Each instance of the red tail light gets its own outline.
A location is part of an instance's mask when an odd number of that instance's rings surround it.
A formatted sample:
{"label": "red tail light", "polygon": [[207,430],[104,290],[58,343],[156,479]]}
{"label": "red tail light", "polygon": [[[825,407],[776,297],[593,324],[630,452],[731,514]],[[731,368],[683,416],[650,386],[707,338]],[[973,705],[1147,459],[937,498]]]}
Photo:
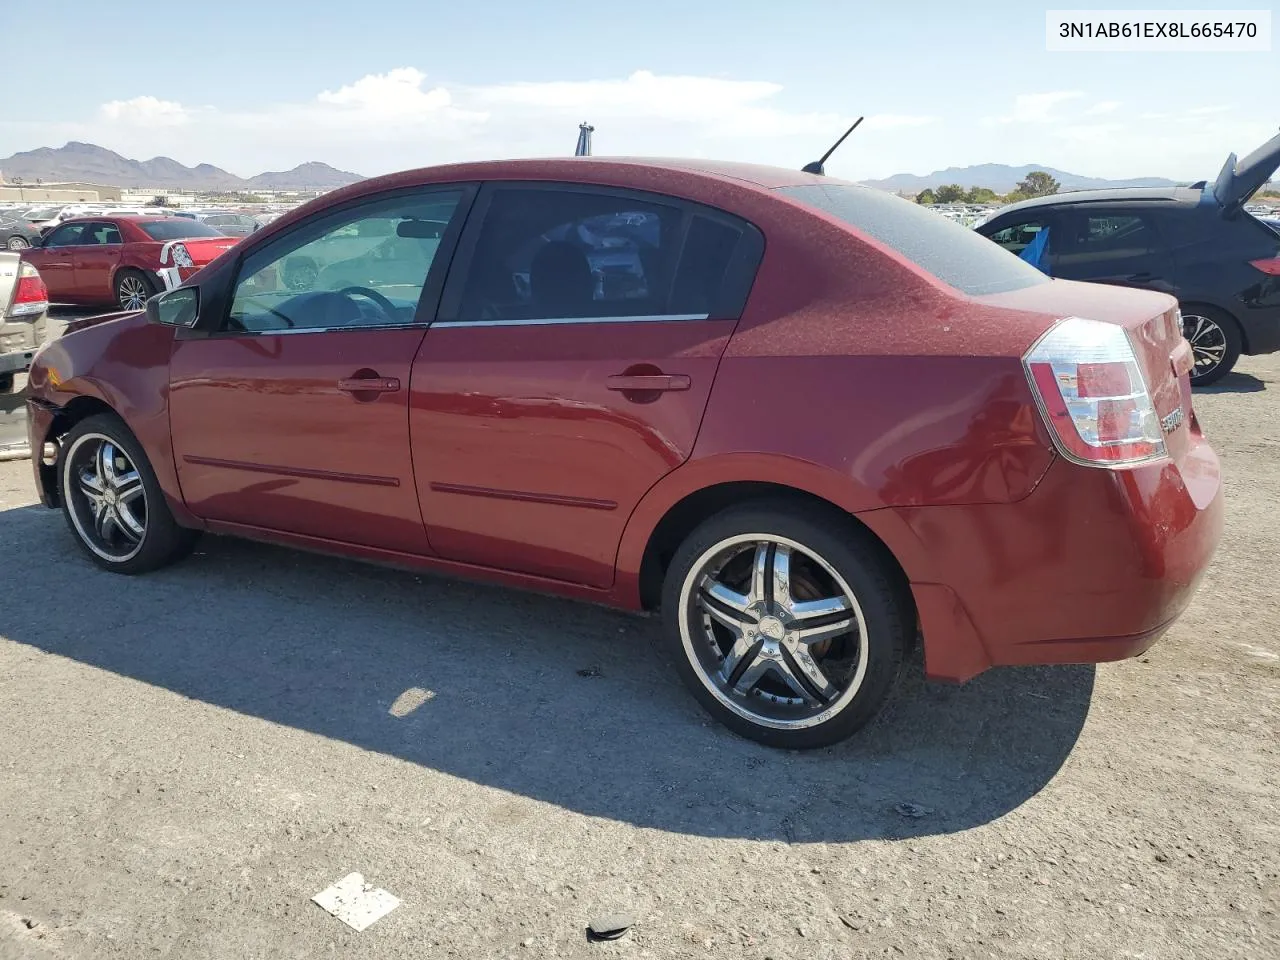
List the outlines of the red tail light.
{"label": "red tail light", "polygon": [[1251,261],[1251,265],[1263,273],[1273,276],[1280,276],[1280,256],[1267,258]]}
{"label": "red tail light", "polygon": [[48,309],[48,289],[37,271],[30,263],[22,262],[19,268],[18,279],[9,311],[10,317],[16,317],[41,314]]}
{"label": "red tail light", "polygon": [[1164,437],[1134,350],[1123,327],[1075,317],[1065,319],[1043,336],[1024,357],[1024,364],[1044,416],[1064,457],[1080,464],[1099,467],[1133,465],[1166,455]]}

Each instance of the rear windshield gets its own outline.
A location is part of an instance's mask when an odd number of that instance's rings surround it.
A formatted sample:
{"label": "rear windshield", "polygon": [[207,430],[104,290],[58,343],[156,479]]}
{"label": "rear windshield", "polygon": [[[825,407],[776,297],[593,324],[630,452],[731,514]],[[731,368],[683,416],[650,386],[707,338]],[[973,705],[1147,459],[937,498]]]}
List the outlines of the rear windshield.
{"label": "rear windshield", "polygon": [[202,237],[220,237],[225,236],[221,232],[201,222],[182,218],[174,218],[169,220],[144,222],[137,225],[155,241],[166,241]]}
{"label": "rear windshield", "polygon": [[969,295],[986,295],[1025,288],[1049,280],[1039,270],[977,233],[917,204],[877,189],[848,184],[812,185],[778,187],[779,192],[841,220],[889,247],[944,282]]}

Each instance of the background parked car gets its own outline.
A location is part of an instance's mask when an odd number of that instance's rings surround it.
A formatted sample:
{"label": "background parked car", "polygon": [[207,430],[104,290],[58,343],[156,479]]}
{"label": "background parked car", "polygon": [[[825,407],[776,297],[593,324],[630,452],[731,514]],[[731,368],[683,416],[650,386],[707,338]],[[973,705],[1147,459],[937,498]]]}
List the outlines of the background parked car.
{"label": "background parked car", "polygon": [[1189,188],[1134,188],[1072,192],[1026,200],[998,210],[976,230],[1054,277],[1138,287],[1173,294],[1181,305],[1185,334],[1195,353],[1194,385],[1211,384],[1231,370],[1240,355],[1280,351],[1280,236],[1242,208],[1280,165],[1279,134],[1238,163],[1232,154],[1215,184],[1201,183]]}
{"label": "background parked car", "polygon": [[122,309],[141,309],[151,295],[180,284],[198,270],[237,242],[198,221],[170,217],[106,216],[69,220],[50,231],[38,245],[22,252],[23,258],[40,269],[54,303],[93,305],[117,305]]}
{"label": "background parked car", "polygon": [[21,260],[18,253],[0,250],[0,393],[8,393],[13,390],[16,374],[28,368],[35,352],[43,342],[47,331],[48,292],[37,270]]}
{"label": "background parked car", "polygon": [[12,251],[18,251],[34,245],[40,240],[41,233],[38,227],[22,215],[25,211],[0,211],[0,247]]}

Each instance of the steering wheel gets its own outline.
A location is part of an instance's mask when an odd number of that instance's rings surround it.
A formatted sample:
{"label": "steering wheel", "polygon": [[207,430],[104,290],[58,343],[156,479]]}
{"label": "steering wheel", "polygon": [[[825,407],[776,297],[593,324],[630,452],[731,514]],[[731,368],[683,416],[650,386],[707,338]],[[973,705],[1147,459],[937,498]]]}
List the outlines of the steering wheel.
{"label": "steering wheel", "polygon": [[337,294],[349,297],[353,295],[365,297],[378,306],[386,315],[388,320],[395,319],[399,309],[386,297],[374,290],[361,286],[349,286],[336,291]]}

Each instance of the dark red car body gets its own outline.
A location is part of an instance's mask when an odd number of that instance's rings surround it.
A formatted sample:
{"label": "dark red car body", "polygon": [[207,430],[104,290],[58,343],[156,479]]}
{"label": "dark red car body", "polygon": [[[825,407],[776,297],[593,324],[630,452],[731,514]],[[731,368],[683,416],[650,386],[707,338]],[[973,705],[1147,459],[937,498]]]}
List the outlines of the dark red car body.
{"label": "dark red car body", "polygon": [[[30,439],[35,452],[82,416],[109,408],[123,418],[146,449],[172,511],[182,525],[486,579],[636,610],[654,606],[665,554],[688,527],[717,507],[759,490],[795,491],[855,516],[885,546],[909,581],[931,677],[963,681],[993,665],[1106,661],[1143,652],[1184,609],[1217,544],[1223,519],[1219,465],[1193,414],[1187,380],[1169,365],[1180,346],[1173,299],[1153,293],[1058,281],[991,296],[963,295],[876,239],[777,193],[776,187],[831,182],[802,173],[739,165],[593,159],[506,162],[438,167],[362,182],[314,202],[258,232],[195,278],[197,286],[321,211],[363,196],[427,183],[564,182],[652,192],[726,210],[760,228],[765,249],[742,316],[691,323],[581,324],[567,328],[440,325],[307,337],[207,338],[127,315],[73,329],[38,355],[31,370]],[[1157,415],[1177,415],[1164,458],[1113,470],[1079,465],[1058,452],[1021,364],[1025,352],[1060,319],[1072,315],[1123,325],[1140,349]],[[651,396],[617,388],[621,375],[684,377],[688,387]],[[342,378],[376,375],[402,388],[362,398],[334,387]],[[35,458],[36,481],[46,505],[59,502],[54,475]]]}
{"label": "dark red car body", "polygon": [[[34,246],[22,252],[22,259],[33,264],[45,279],[52,302],[90,306],[113,305],[117,303],[117,279],[122,270],[134,270],[144,275],[154,291],[161,291],[190,279],[202,267],[235,245],[239,238],[222,236],[177,236],[170,240],[156,240],[143,229],[148,224],[176,225],[178,234],[204,228],[191,228],[182,218],[129,216],[76,217],[65,221],[45,235],[42,246]],[[58,239],[68,231],[81,229],[87,226],[100,226],[108,230],[100,239],[117,242],[61,244]],[[180,244],[189,255],[190,265],[175,263],[174,248]]]}

